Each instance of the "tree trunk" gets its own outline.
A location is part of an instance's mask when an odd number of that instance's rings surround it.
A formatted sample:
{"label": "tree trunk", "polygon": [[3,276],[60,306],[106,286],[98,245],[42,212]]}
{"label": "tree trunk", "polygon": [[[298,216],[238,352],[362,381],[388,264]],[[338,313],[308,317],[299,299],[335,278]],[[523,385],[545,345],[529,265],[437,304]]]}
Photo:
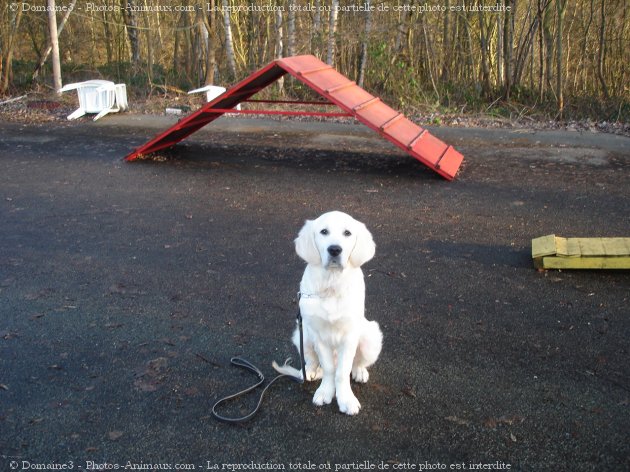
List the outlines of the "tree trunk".
{"label": "tree trunk", "polygon": [[424,17],[423,14],[420,18],[423,34],[425,46],[425,54],[427,62],[427,69],[431,82],[434,91],[438,102],[440,101],[440,94],[435,81],[434,77],[433,66],[431,62],[431,58],[435,57],[432,50],[427,31]]}
{"label": "tree trunk", "polygon": [[339,0],[332,0],[332,5],[330,13],[329,22],[328,42],[327,51],[327,64],[334,66],[335,52],[336,32],[337,24],[337,20],[339,5]]}
{"label": "tree trunk", "polygon": [[226,53],[230,76],[230,79],[235,79],[237,74],[236,70],[236,66],[233,43],[231,27],[230,8],[229,10],[228,0],[222,0],[223,14],[224,18],[225,40],[225,45]]}
{"label": "tree trunk", "polygon": [[6,46],[6,53],[4,59],[5,64],[4,71],[2,71],[2,59],[0,56],[0,72],[3,72],[0,84],[0,93],[5,93],[8,89],[12,74],[12,60],[16,36],[18,32],[22,16],[22,8],[18,8],[14,20],[14,25],[10,32]]}
{"label": "tree trunk", "polygon": [[371,21],[370,0],[365,0],[365,4],[367,8],[365,12],[366,23],[365,26],[364,37],[361,44],[361,50],[358,80],[357,82],[358,86],[363,87],[365,78],[365,73],[367,64],[368,56],[368,50],[369,40],[371,32]]}
{"label": "tree trunk", "polygon": [[505,76],[503,72],[503,21],[501,21],[501,15],[497,15],[497,37],[496,52],[495,56],[497,59],[497,83],[500,88],[504,87],[503,86],[503,80]]}
{"label": "tree trunk", "polygon": [[[283,41],[283,25],[282,10],[278,8],[275,13],[275,26],[276,30],[275,53],[275,59],[282,59],[284,46]],[[280,77],[277,82],[278,84],[278,89],[280,94],[284,93],[284,77]]]}
{"label": "tree trunk", "polygon": [[546,84],[550,89],[552,85],[553,69],[553,58],[554,40],[551,29],[553,21],[550,7],[546,8],[543,17],[543,33],[545,45],[545,64]]}
{"label": "tree trunk", "polygon": [[452,58],[450,53],[451,49],[449,29],[450,25],[450,18],[452,15],[450,12],[450,0],[445,0],[444,4],[444,8],[446,8],[446,12],[444,15],[443,26],[442,49],[443,53],[442,56],[443,60],[441,77],[441,81],[447,83],[450,79],[450,62]]}
{"label": "tree trunk", "polygon": [[488,35],[487,26],[484,19],[484,14],[479,10],[480,38],[481,60],[482,84],[482,92],[485,97],[489,97],[491,89],[490,76],[490,68],[488,56]]}
{"label": "tree trunk", "polygon": [[261,42],[259,29],[260,27],[260,12],[253,11],[255,4],[254,0],[250,0],[249,4],[252,8],[252,10],[249,14],[248,21],[249,26],[247,33],[247,63],[249,69],[254,70],[258,64],[256,59],[258,50],[255,46]]}
{"label": "tree trunk", "polygon": [[[153,58],[153,40],[152,29],[150,23],[150,16],[147,14],[143,15],[145,27],[146,41],[146,45],[147,49],[146,54],[146,71],[149,83],[152,87]],[[144,0],[144,5],[147,9],[147,4],[146,0]],[[195,63],[191,61],[191,65]]]}
{"label": "tree trunk", "polygon": [[[38,76],[41,69],[45,63],[52,50],[52,45],[49,41],[47,48],[41,56],[40,60],[32,75],[32,80],[35,80]],[[65,13],[59,26],[57,32],[59,36],[64,28],[67,20],[73,10],[77,0],[73,0]],[[108,61],[111,61],[110,53],[108,48]]]}
{"label": "tree trunk", "polygon": [[539,23],[539,71],[538,98],[539,102],[542,102],[544,98],[545,88],[545,63],[544,44],[545,46],[544,37],[543,12],[544,12],[543,4],[543,0],[538,0],[537,18]]}
{"label": "tree trunk", "polygon": [[600,16],[601,20],[599,42],[598,62],[597,67],[597,74],[602,90],[603,95],[607,99],[609,99],[608,87],[605,80],[604,73],[604,66],[606,49],[605,34],[605,28],[606,30],[605,21],[605,0],[601,0],[601,14]]}
{"label": "tree trunk", "polygon": [[216,49],[217,35],[216,33],[217,23],[215,7],[215,0],[208,0],[208,5],[210,9],[204,20],[209,34],[208,41],[208,45],[206,53],[206,74],[204,82],[205,85],[210,85],[214,84],[214,79],[216,71]]}
{"label": "tree trunk", "polygon": [[182,31],[182,42],[181,47],[182,51],[178,57],[179,61],[178,72],[183,70],[183,74],[189,82],[193,83],[193,64],[191,61],[193,46],[193,42],[191,32],[191,27],[188,10],[181,11],[180,19]]}
{"label": "tree trunk", "polygon": [[178,29],[182,19],[180,15],[180,17],[176,23],[177,28],[174,29],[173,34],[174,38],[173,53],[172,67],[173,71],[179,71],[179,64],[178,57],[179,59],[180,39],[181,33]]}
{"label": "tree trunk", "polygon": [[564,76],[562,68],[563,62],[563,42],[562,38],[564,17],[566,9],[567,0],[556,0],[557,23],[556,34],[556,91],[558,110],[561,118],[564,110],[564,93],[563,89],[564,85],[563,80]]}
{"label": "tree trunk", "polygon": [[512,60],[513,52],[514,21],[516,5],[515,4],[515,0],[510,0],[506,3],[511,7],[509,11],[505,11],[503,30],[503,65],[504,87],[504,97],[507,101],[510,98],[513,74]]}
{"label": "tree trunk", "polygon": [[296,4],[295,0],[289,0],[288,18],[287,25],[287,56],[294,56],[296,49],[296,33],[295,28],[296,16],[296,12],[295,10]]}
{"label": "tree trunk", "polygon": [[138,31],[137,16],[134,9],[138,7],[135,4],[135,0],[120,0],[122,12],[130,45],[131,53],[131,63],[135,70],[138,70],[140,66],[140,52]]}
{"label": "tree trunk", "polygon": [[391,62],[394,63],[396,59],[399,55],[403,54],[406,44],[406,38],[408,38],[408,34],[413,20],[413,11],[409,10],[408,12],[404,13],[397,25],[396,36],[394,44],[394,48]]}
{"label": "tree trunk", "polygon": [[60,58],[59,49],[57,23],[56,16],[55,0],[47,0],[49,33],[52,50],[53,85],[56,94],[60,95],[62,86]]}
{"label": "tree trunk", "polygon": [[202,9],[197,9],[195,21],[196,29],[196,45],[195,62],[197,75],[196,79],[198,84],[205,83],[206,73],[205,69],[207,64],[207,53],[210,41],[209,38],[209,32],[205,20],[206,15],[204,13]]}
{"label": "tree trunk", "polygon": [[[107,17],[108,17],[107,12],[103,11],[101,14],[102,22],[104,33],[104,39],[106,50],[107,58],[107,62],[110,63],[114,62],[113,55],[113,43],[114,41],[112,33],[110,24]],[[69,9],[64,16],[61,23],[59,27],[59,34],[61,34],[65,21],[69,15],[72,9]],[[33,76],[34,79],[41,66],[38,66]],[[43,55],[45,62],[48,52]],[[76,1],[77,0],[73,0],[73,8]],[[41,64],[43,65],[43,61]]]}
{"label": "tree trunk", "polygon": [[321,0],[314,0],[313,6],[314,10],[313,17],[312,30],[310,36],[310,48],[311,52],[315,55],[319,55],[321,48],[322,42],[321,19],[321,10],[320,12]]}
{"label": "tree trunk", "polygon": [[[524,39],[521,43],[513,66],[513,72],[512,87],[519,85],[521,81],[528,62],[530,63],[530,78],[533,71],[533,65],[531,62],[534,42],[539,26],[539,22],[538,15],[534,15]],[[531,16],[531,8],[530,8],[527,15],[528,20]],[[530,88],[533,89],[533,86],[530,81]]]}

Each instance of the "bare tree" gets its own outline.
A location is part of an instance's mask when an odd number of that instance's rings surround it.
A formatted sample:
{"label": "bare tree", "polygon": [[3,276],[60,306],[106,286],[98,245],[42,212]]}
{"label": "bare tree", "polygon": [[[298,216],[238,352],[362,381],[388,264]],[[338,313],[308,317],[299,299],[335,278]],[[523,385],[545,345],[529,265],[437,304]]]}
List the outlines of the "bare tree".
{"label": "bare tree", "polygon": [[601,86],[602,92],[605,98],[609,99],[608,87],[604,75],[604,65],[606,54],[606,45],[605,40],[606,36],[605,9],[606,0],[601,0],[600,19],[599,50],[597,64],[597,76]]}
{"label": "bare tree", "polygon": [[222,0],[223,14],[224,19],[225,39],[225,49],[228,66],[231,79],[235,78],[237,74],[236,69],[236,64],[234,50],[234,46],[233,42],[231,24],[230,11],[228,0]]}
{"label": "bare tree", "polygon": [[365,0],[365,4],[367,7],[365,13],[365,25],[364,36],[362,40],[358,80],[357,83],[360,87],[364,87],[365,74],[367,65],[368,57],[368,53],[369,41],[371,32],[372,24],[372,20],[370,0]]}
{"label": "bare tree", "polygon": [[288,0],[289,7],[288,11],[287,32],[287,56],[294,56],[296,49],[296,0]]}
{"label": "bare tree", "polygon": [[61,94],[62,83],[61,74],[61,70],[59,50],[58,36],[56,16],[55,0],[47,0],[49,33],[52,50],[52,57],[53,79],[54,89],[56,94]]}
{"label": "bare tree", "polygon": [[208,0],[209,11],[204,20],[209,34],[206,55],[206,74],[204,82],[205,85],[213,85],[217,66],[216,61],[216,51],[217,33],[216,35],[217,21],[215,5],[215,0]]}
{"label": "bare tree", "polygon": [[136,11],[137,6],[135,3],[136,0],[120,0],[121,8],[127,32],[131,51],[131,60],[132,64],[136,70],[139,69],[140,63],[140,49],[138,33],[138,25]]}
{"label": "bare tree", "polygon": [[205,69],[207,65],[208,50],[210,45],[210,35],[205,20],[206,16],[202,9],[197,9],[196,11],[195,26],[196,24],[195,33],[195,63],[197,70],[197,83],[205,81],[207,75]]}
{"label": "bare tree", "polygon": [[543,23],[544,51],[545,63],[544,68],[546,85],[550,88],[552,87],[553,67],[552,68],[553,63],[554,37],[552,31],[553,17],[551,8],[547,8],[544,10]]}
{"label": "bare tree", "polygon": [[339,8],[339,0],[332,0],[332,4],[329,19],[328,43],[327,48],[327,64],[334,65],[337,23],[338,12]]}
{"label": "bare tree", "polygon": [[512,66],[513,62],[514,24],[514,19],[516,12],[516,0],[509,0],[505,3],[511,8],[507,9],[504,14],[503,35],[503,60],[504,96],[505,99],[509,99],[511,91],[513,74],[513,70]]}
{"label": "bare tree", "polygon": [[255,4],[254,0],[249,0],[252,10],[248,16],[247,41],[248,46],[247,49],[247,64],[250,69],[254,69],[257,65],[257,57],[258,48],[255,46],[260,43],[260,34],[259,27],[261,14],[253,8]]}
{"label": "bare tree", "polygon": [[544,0],[538,0],[537,7],[537,18],[539,25],[539,42],[538,46],[539,54],[539,72],[538,95],[538,99],[541,103],[544,99],[545,87],[545,64],[544,57],[545,59],[544,48],[545,44],[544,37],[544,12],[547,5],[543,6]]}
{"label": "bare tree", "polygon": [[556,91],[558,110],[561,117],[564,110],[564,84],[563,82],[564,74],[562,70],[563,60],[563,40],[562,36],[563,32],[564,17],[566,9],[567,0],[556,0],[557,25],[556,28]]}
{"label": "bare tree", "polygon": [[[531,14],[533,13],[529,9],[526,13],[526,21],[529,20],[529,26],[526,32],[524,26],[520,34],[525,37],[519,42],[520,46],[517,51],[516,58],[514,62],[513,81],[512,85],[515,86],[520,84],[524,71],[526,67],[528,58],[531,60],[535,42],[535,38],[539,27],[539,22],[538,15]],[[533,72],[533,68],[530,63],[530,72]]]}
{"label": "bare tree", "polygon": [[[275,51],[275,59],[280,59],[283,55],[284,44],[283,46],[283,24],[282,11],[279,7],[275,12],[275,26],[276,32]],[[279,93],[283,93],[284,89],[284,77],[280,77],[277,82],[278,84]]]}
{"label": "bare tree", "polygon": [[444,7],[447,13],[444,14],[443,24],[442,39],[442,47],[445,53],[441,56],[443,56],[443,60],[441,78],[442,82],[447,82],[450,80],[450,76],[451,54],[450,55],[451,47],[449,30],[450,28],[450,19],[452,15],[449,13],[450,7],[450,0],[445,0]]}
{"label": "bare tree", "polygon": [[481,60],[482,86],[482,92],[487,98],[490,94],[491,87],[490,76],[490,68],[488,54],[489,56],[489,34],[488,30],[489,28],[485,20],[483,13],[480,10],[478,14],[479,18],[480,38]]}
{"label": "bare tree", "polygon": [[[52,44],[49,39],[49,43],[46,49],[42,55],[37,66],[34,71],[32,76],[32,80],[34,80],[39,76],[39,72],[46,61],[51,52],[53,48]],[[73,10],[77,0],[72,0],[72,1],[65,13],[59,26],[57,32],[59,36],[63,30],[68,19],[70,15]]]}
{"label": "bare tree", "polygon": [[[2,72],[2,78],[0,82],[0,93],[5,93],[8,89],[12,74],[12,61],[15,44],[15,40],[19,29],[22,16],[22,8],[17,8],[17,10],[9,29],[9,33],[6,42],[4,58],[0,58],[0,72]],[[3,71],[2,68],[2,59],[4,59],[5,66]],[[2,45],[0,42],[0,48]]]}
{"label": "bare tree", "polygon": [[310,45],[309,49],[311,50],[313,54],[317,55],[319,54],[322,43],[321,11],[320,8],[321,4],[321,0],[314,0],[313,6],[314,10],[312,24],[311,32],[309,37]]}

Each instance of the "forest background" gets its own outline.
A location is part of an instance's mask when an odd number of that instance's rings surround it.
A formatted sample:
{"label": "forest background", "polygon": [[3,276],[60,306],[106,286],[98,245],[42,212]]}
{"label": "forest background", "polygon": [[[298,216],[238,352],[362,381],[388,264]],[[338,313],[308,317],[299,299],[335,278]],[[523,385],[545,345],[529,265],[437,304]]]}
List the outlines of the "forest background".
{"label": "forest background", "polygon": [[[489,113],[503,116],[561,120],[588,119],[630,123],[630,51],[629,0],[439,0],[435,1],[313,0],[34,0],[22,1],[0,0],[0,98],[28,93],[52,94],[57,86],[55,71],[65,83],[98,78],[126,83],[131,98],[169,97],[206,84],[231,85],[278,57],[305,54],[316,55],[389,104],[407,113],[437,111],[459,114]],[[266,91],[267,98],[302,97],[306,92],[298,84],[288,80]],[[61,70],[56,72],[51,65],[51,18],[56,24]]]}

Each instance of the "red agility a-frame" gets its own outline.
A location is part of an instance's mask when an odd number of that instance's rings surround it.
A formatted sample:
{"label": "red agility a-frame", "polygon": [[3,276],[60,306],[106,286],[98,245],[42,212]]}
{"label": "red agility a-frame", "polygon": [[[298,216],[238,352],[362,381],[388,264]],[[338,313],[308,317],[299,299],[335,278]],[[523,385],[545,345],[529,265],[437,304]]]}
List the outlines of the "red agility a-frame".
{"label": "red agility a-frame", "polygon": [[[336,104],[345,113],[290,112],[288,114],[338,116],[351,116],[375,131],[388,140],[447,179],[452,181],[464,157],[451,146],[444,143],[419,126],[413,123],[402,114],[394,110],[325,63],[310,54],[279,59],[251,75],[147,143],[124,158],[129,162],[141,156],[172,146],[225,113],[240,112],[234,109],[238,103],[243,102],[287,73],[314,90],[326,99],[326,102],[305,102],[321,104]],[[241,110],[240,113],[287,113],[273,111]]]}

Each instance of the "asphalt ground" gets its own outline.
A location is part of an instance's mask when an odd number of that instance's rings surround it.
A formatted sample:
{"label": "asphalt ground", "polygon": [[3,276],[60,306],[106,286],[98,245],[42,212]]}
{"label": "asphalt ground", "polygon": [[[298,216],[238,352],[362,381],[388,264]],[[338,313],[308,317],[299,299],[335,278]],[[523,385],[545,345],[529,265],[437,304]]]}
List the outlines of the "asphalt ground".
{"label": "asphalt ground", "polygon": [[[120,114],[78,123],[0,124],[0,470],[126,470],[187,465],[187,470],[259,470],[420,470],[621,471],[630,469],[630,271],[536,271],[531,260],[531,239],[549,233],[567,237],[630,236],[630,138],[590,133],[436,128],[433,132],[466,155],[457,179],[449,183],[362,126],[222,118],[174,148],[141,162],[124,163],[122,157],[173,122],[167,118]],[[271,361],[296,356],[290,341],[303,262],[294,254],[293,241],[304,220],[334,209],[345,211],[367,224],[378,246],[375,258],[364,266],[367,288],[366,315],[379,322],[385,336],[383,352],[367,384],[353,386],[363,408],[356,418],[340,414],[335,404],[319,408],[310,403],[316,386],[282,381],[271,387],[257,417],[236,427],[215,421],[210,407],[219,398],[255,382],[257,377],[230,365],[230,356],[243,355],[272,377]],[[243,414],[256,400],[252,396],[225,409],[225,414]]]}

